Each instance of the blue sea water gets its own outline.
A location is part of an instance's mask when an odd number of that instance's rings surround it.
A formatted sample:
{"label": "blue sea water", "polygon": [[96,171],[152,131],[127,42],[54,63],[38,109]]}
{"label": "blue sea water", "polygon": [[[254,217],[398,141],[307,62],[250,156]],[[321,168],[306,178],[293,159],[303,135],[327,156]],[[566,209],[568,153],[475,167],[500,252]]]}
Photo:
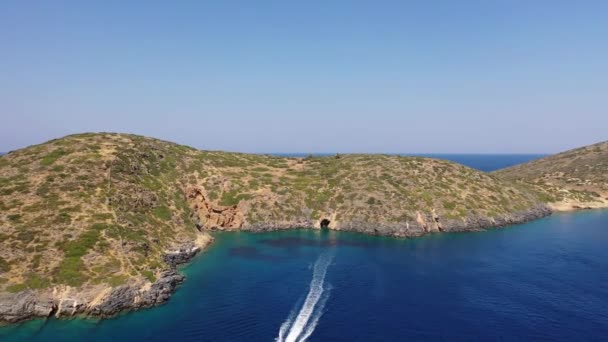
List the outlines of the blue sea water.
{"label": "blue sea water", "polygon": [[[545,154],[393,154],[391,155],[410,156],[418,156],[442,159],[456,162],[479,170],[488,172],[504,168],[523,163],[546,156]],[[304,153],[274,153],[271,155],[291,157],[305,157],[310,154]],[[315,156],[331,156],[336,154],[334,153],[319,153],[311,155]]]}
{"label": "blue sea water", "polygon": [[552,340],[567,341],[608,340],[608,212],[600,210],[556,215],[525,224],[478,233],[436,234],[414,239],[399,239],[333,231],[303,230],[263,233],[215,233],[216,242],[183,270],[188,278],[167,304],[153,309],[129,313],[107,320],[76,319],[68,320],[34,320],[23,324],[0,328],[0,341],[268,341],[279,340],[293,341],[308,336],[310,341],[483,340]]}

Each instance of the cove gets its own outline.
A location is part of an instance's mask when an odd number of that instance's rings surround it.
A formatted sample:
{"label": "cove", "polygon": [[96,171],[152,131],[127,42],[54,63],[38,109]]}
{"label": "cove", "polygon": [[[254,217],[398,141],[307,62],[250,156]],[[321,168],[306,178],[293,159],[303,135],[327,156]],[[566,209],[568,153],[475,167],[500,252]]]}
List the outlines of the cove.
{"label": "cove", "polygon": [[397,340],[551,339],[564,341],[598,339],[608,336],[608,250],[608,210],[558,214],[526,224],[478,233],[437,234],[414,239],[400,239],[322,230],[300,230],[264,233],[216,233],[216,242],[183,270],[188,278],[166,305],[105,320],[76,319],[68,320],[38,320],[0,328],[1,341],[106,341],[112,339],[158,341],[172,340],[189,341],[213,340],[248,341],[270,341],[299,332],[300,339],[308,332],[310,341]]}

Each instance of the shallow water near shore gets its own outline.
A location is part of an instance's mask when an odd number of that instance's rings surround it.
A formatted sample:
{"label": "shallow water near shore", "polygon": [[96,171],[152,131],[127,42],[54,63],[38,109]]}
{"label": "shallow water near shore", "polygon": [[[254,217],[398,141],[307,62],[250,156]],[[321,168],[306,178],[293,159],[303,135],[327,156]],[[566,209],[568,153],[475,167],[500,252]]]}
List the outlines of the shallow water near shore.
{"label": "shallow water near shore", "polygon": [[311,341],[395,340],[410,339],[426,340],[521,339],[582,340],[608,337],[608,250],[608,210],[559,214],[526,224],[479,233],[437,234],[414,239],[398,239],[332,231],[304,230],[264,233],[218,233],[214,244],[183,270],[188,279],[167,304],[156,308],[125,314],[109,320],[37,320],[18,325],[0,328],[0,341],[76,341],[139,340],[154,341],[173,340],[186,341],[219,340],[242,341],[296,340],[309,334]]}
{"label": "shallow water near shore", "polygon": [[[309,341],[430,340],[530,340],[547,339],[564,341],[606,339],[608,334],[608,211],[604,210],[559,214],[529,223],[480,233],[436,234],[414,239],[399,239],[330,231],[308,230],[262,233],[215,233],[216,242],[182,270],[188,278],[166,305],[107,319],[35,320],[12,326],[0,327],[0,341],[97,341],[120,340],[167,341],[251,341],[296,340],[309,336]],[[536,156],[450,155],[446,158],[486,171],[526,161]]]}

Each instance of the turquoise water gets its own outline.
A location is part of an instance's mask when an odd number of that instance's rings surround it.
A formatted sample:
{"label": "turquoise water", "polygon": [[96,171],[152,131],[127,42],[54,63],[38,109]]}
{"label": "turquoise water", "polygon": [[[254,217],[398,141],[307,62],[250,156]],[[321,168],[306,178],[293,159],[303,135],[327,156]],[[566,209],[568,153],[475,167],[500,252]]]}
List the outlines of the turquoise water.
{"label": "turquoise water", "polygon": [[[215,243],[183,270],[188,278],[167,304],[156,308],[125,314],[109,320],[74,319],[70,320],[34,320],[23,324],[0,328],[0,341],[99,341],[118,340],[141,341],[271,341],[279,337],[286,341],[309,336],[311,341],[480,340],[607,340],[608,334],[608,211],[589,211],[557,215],[522,225],[480,233],[439,234],[406,240],[347,233],[306,230],[258,234],[248,233],[217,233]],[[537,157],[532,155],[491,156],[487,155],[432,155],[456,161],[486,171],[519,163]]]}
{"label": "turquoise water", "polygon": [[153,309],[126,314],[110,320],[38,320],[0,329],[0,341],[78,341],[136,340],[155,341],[173,340],[186,341],[271,341],[278,337],[283,325],[283,338],[300,331],[302,336],[309,332],[311,341],[428,340],[548,339],[561,341],[605,339],[608,335],[608,211],[590,211],[570,214],[560,214],[523,225],[480,233],[439,234],[408,240],[367,236],[353,233],[327,232],[304,230],[258,234],[250,233],[218,233],[216,243],[183,270],[188,279],[167,304]]}

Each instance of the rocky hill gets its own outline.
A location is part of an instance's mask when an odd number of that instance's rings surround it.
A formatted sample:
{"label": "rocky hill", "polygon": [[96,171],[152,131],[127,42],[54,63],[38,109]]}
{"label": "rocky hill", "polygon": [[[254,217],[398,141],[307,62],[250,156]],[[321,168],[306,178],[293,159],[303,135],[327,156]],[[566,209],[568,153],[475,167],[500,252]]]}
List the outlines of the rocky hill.
{"label": "rocky hill", "polygon": [[521,184],[531,185],[533,189],[539,193],[540,198],[555,210],[569,210],[589,208],[603,208],[608,207],[608,142],[602,142],[592,145],[575,149],[498,171],[493,174],[508,181],[515,181]]}
{"label": "rocky hill", "polygon": [[447,161],[427,158],[378,155],[339,155],[328,157],[291,158],[198,150],[188,147],[135,135],[101,133],[73,135],[9,153],[0,158],[0,320],[17,321],[36,316],[87,314],[105,316],[124,310],[154,305],[165,301],[183,278],[175,269],[176,265],[185,262],[212,241],[211,230],[262,230],[300,228],[324,228],[406,237],[442,231],[465,231],[522,222],[549,214],[550,210],[539,202],[537,194],[527,187]]}

